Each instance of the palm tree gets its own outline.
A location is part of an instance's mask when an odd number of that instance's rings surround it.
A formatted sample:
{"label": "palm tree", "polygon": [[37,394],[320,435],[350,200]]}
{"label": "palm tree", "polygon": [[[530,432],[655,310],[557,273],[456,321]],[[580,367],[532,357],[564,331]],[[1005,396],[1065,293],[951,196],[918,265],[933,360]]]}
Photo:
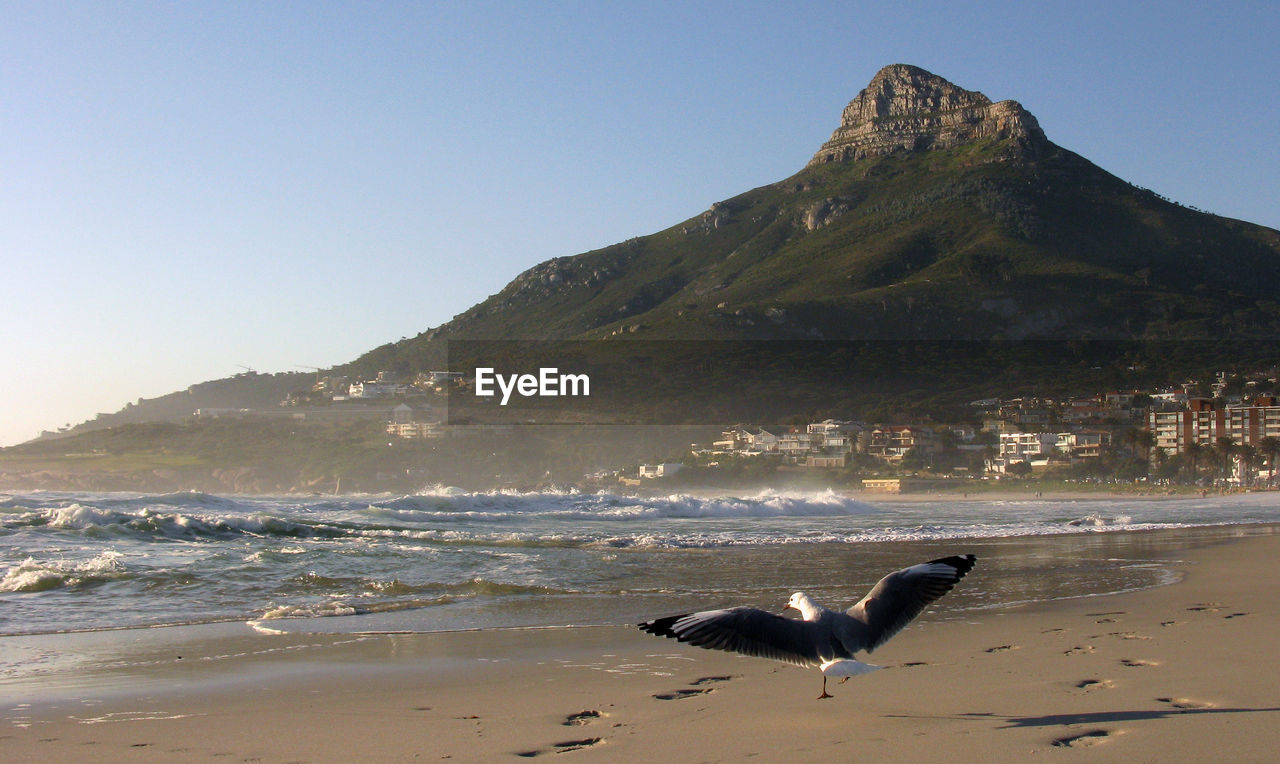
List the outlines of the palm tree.
{"label": "palm tree", "polygon": [[1216,448],[1222,460],[1222,472],[1224,484],[1230,476],[1232,458],[1236,450],[1236,445],[1234,440],[1229,436],[1219,436],[1216,441]]}
{"label": "palm tree", "polygon": [[1159,473],[1168,460],[1169,454],[1162,448],[1154,448],[1150,453],[1150,457],[1152,468],[1155,472]]}
{"label": "palm tree", "polygon": [[1248,444],[1242,444],[1235,447],[1236,454],[1243,468],[1242,473],[1242,485],[1246,484],[1252,484],[1259,459],[1259,454],[1257,448]]}
{"label": "palm tree", "polygon": [[1142,449],[1141,453],[1134,454],[1140,456],[1145,456],[1149,455],[1151,449],[1155,447],[1156,443],[1156,439],[1155,434],[1148,429],[1136,429],[1132,437],[1133,441],[1136,448]]}
{"label": "palm tree", "polygon": [[1133,444],[1135,458],[1140,459],[1146,467],[1148,474],[1150,471],[1152,456],[1152,451],[1156,444],[1156,436],[1148,429],[1140,428],[1131,431],[1130,438]]}
{"label": "palm tree", "polygon": [[1189,462],[1190,479],[1193,484],[1198,480],[1198,462],[1208,449],[1207,446],[1196,441],[1192,441],[1186,445],[1185,452],[1188,458]]}
{"label": "palm tree", "polygon": [[1275,479],[1277,468],[1277,455],[1280,454],[1280,438],[1273,436],[1267,436],[1260,440],[1257,447],[1259,454],[1266,458],[1269,469],[1268,486],[1273,486]]}

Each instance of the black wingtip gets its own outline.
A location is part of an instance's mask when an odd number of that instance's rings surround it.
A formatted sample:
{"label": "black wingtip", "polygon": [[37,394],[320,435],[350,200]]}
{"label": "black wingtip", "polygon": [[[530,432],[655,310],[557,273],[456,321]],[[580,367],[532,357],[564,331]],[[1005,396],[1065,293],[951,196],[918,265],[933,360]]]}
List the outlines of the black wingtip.
{"label": "black wingtip", "polygon": [[659,636],[678,639],[678,635],[672,630],[673,625],[682,618],[686,617],[687,614],[671,616],[656,619],[638,624],[637,627],[642,631]]}
{"label": "black wingtip", "polygon": [[976,562],[976,556],[972,554],[965,554],[946,557],[930,561],[930,564],[944,564],[956,569],[956,581],[963,577],[972,570]]}

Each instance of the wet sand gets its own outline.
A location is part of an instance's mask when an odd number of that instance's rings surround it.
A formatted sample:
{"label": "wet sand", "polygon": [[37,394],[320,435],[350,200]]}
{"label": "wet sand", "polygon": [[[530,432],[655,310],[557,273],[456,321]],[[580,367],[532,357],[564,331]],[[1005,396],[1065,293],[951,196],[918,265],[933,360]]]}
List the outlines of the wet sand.
{"label": "wet sand", "polygon": [[[1039,755],[1086,761],[1273,760],[1280,745],[1280,694],[1274,645],[1280,620],[1271,584],[1280,572],[1280,536],[1238,539],[1174,554],[1180,583],[1142,591],[951,615],[927,614],[869,658],[887,669],[831,686],[832,699],[819,701],[820,675],[812,670],[686,647],[623,627],[515,630],[423,635],[261,635],[239,625],[107,634],[82,671],[49,673],[59,681],[0,684],[4,713],[0,746],[5,761],[228,761],[487,761],[566,754],[566,760],[723,761],[747,759],[926,761],[942,754],[961,760],[1020,760]],[[57,661],[57,638],[29,638],[27,647]],[[123,640],[130,640],[128,669],[116,667]],[[981,566],[962,585],[981,586]]]}

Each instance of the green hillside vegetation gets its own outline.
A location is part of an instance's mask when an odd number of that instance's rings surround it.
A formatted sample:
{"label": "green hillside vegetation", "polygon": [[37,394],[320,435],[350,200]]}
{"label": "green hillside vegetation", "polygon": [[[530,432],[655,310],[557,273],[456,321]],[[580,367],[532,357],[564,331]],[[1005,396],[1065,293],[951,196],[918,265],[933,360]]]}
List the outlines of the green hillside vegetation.
{"label": "green hillside vegetation", "polygon": [[955,148],[811,167],[782,182],[744,193],[665,231],[579,256],[548,261],[524,273],[498,293],[436,330],[373,350],[350,365],[350,371],[388,369],[403,375],[443,363],[443,340],[460,338],[873,339],[1102,339],[1150,340],[1272,337],[1280,326],[1280,234],[1273,230],[1192,210],[1120,181],[1072,153],[1048,144],[1040,156],[1019,161],[990,161],[1004,149],[995,141]]}
{"label": "green hillside vegetation", "polygon": [[154,422],[176,422],[189,418],[198,409],[268,409],[277,407],[288,393],[310,386],[312,374],[294,373],[262,374],[255,372],[244,372],[232,377],[195,384],[186,389],[150,399],[141,398],[114,413],[101,413],[94,419],[66,429],[69,433],[80,433],[128,424]]}

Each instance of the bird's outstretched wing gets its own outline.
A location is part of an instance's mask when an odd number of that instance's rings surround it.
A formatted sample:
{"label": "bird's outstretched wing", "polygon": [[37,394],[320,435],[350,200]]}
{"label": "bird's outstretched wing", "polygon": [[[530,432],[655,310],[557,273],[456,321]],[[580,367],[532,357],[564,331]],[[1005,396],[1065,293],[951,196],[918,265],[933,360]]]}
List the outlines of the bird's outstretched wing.
{"label": "bird's outstretched wing", "polygon": [[839,642],[833,640],[829,629],[810,622],[785,618],[756,608],[738,607],[729,609],[697,612],[661,618],[639,624],[639,628],[646,632],[704,648],[729,651],[757,657],[768,658],[803,666],[816,666],[833,659],[853,657]]}
{"label": "bird's outstretched wing", "polygon": [[870,652],[884,643],[903,628],[928,605],[948,592],[973,568],[976,559],[974,555],[969,554],[943,558],[905,568],[889,574],[879,581],[865,597],[846,612],[855,622],[857,648]]}

